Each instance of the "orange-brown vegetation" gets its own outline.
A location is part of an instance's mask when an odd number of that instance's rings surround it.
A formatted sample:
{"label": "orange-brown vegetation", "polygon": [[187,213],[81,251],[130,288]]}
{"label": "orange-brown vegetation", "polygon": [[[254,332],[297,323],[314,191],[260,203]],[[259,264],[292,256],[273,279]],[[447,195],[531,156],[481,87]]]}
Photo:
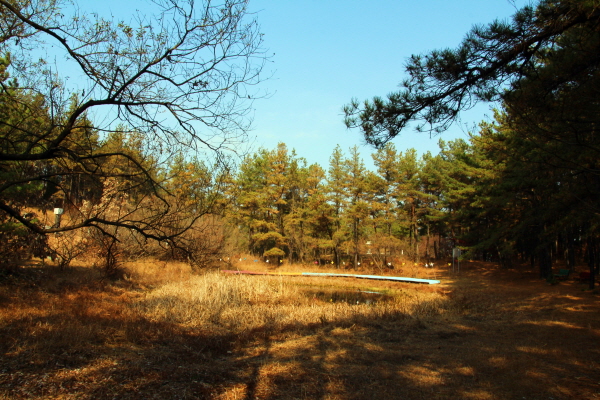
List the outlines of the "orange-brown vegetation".
{"label": "orange-brown vegetation", "polygon": [[[188,265],[147,260],[126,264],[126,279],[115,282],[103,281],[101,271],[78,265],[63,270],[31,264],[0,281],[0,399],[199,399],[394,399],[398,398],[457,399],[600,399],[600,349],[600,298],[573,279],[551,286],[526,269],[508,270],[484,263],[465,263],[459,275],[440,267],[435,272],[442,285],[422,285],[350,279],[283,276],[231,276],[212,271],[194,275]],[[266,269],[265,265],[250,262],[245,269]],[[300,267],[282,266],[288,272]]]}

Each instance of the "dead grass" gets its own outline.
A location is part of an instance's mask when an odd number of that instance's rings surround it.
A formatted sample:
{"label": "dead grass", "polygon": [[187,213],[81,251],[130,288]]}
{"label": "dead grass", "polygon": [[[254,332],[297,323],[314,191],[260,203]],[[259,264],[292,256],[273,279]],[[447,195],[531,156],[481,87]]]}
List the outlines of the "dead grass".
{"label": "dead grass", "polygon": [[[436,272],[444,284],[435,286],[334,278],[302,277],[231,276],[212,271],[196,276],[185,264],[167,264],[149,260],[127,264],[127,280],[113,283],[101,280],[98,272],[86,266],[61,270],[31,265],[0,283],[0,399],[140,399],[389,399],[404,398],[451,399],[600,399],[599,363],[600,305],[598,297],[573,280],[550,287],[526,270],[503,270],[491,264],[467,263],[459,276],[439,268]],[[335,296],[335,292],[379,291],[389,296],[383,301],[355,303]],[[239,269],[268,268],[251,262]],[[282,266],[280,270],[293,271],[294,266]]]}
{"label": "dead grass", "polygon": [[[365,323],[374,319],[400,319],[426,317],[447,312],[450,307],[446,297],[436,291],[425,291],[409,288],[396,291],[390,301],[375,304],[340,302],[325,298],[312,296],[305,289],[309,286],[322,286],[334,291],[357,291],[355,287],[340,286],[345,281],[337,282],[338,286],[332,285],[331,278],[281,277],[268,276],[225,275],[215,271],[192,277],[183,282],[171,282],[146,292],[144,297],[131,304],[133,312],[150,321],[164,323],[170,323],[189,328],[214,329],[223,329],[235,335],[241,335],[246,332],[266,331],[273,333],[286,329],[292,329],[320,325],[326,322],[337,324]],[[346,283],[357,284],[349,278]]]}
{"label": "dead grass", "polygon": [[174,282],[180,282],[186,280],[192,276],[192,269],[190,265],[180,262],[167,262],[150,259],[147,259],[134,262],[127,262],[122,264],[126,271],[126,275],[129,280],[143,286],[149,286],[162,285]]}

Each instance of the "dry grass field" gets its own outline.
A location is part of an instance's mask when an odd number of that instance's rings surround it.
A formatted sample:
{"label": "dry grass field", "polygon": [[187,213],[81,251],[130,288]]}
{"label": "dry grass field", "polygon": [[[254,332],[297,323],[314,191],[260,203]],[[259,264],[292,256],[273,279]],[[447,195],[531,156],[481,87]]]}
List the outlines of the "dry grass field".
{"label": "dry grass field", "polygon": [[[64,271],[32,264],[0,282],[0,399],[431,399],[600,399],[600,297],[572,278],[553,286],[536,278],[536,273],[528,270],[504,270],[492,264],[464,263],[460,275],[441,268],[434,271],[441,285],[425,285],[340,278],[226,275],[214,270],[195,276],[185,264],[144,261],[128,264],[126,281],[105,282],[95,269],[79,265]],[[248,269],[266,269],[257,263],[244,266]],[[279,269],[289,271],[300,267],[284,266]],[[423,278],[434,272],[423,268]]]}

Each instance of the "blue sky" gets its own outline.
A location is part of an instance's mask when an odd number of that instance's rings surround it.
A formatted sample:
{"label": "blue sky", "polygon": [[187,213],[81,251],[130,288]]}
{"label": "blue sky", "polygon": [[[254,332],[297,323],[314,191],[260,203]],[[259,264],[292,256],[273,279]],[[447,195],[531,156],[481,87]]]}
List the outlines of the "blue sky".
{"label": "blue sky", "polygon": [[[284,142],[310,163],[318,163],[327,170],[329,157],[338,143],[346,153],[351,146],[360,145],[362,156],[367,166],[371,166],[371,147],[365,146],[358,130],[347,130],[343,123],[342,107],[353,98],[363,100],[378,96],[385,96],[398,88],[398,84],[405,78],[404,65],[410,55],[437,49],[457,46],[473,24],[485,24],[497,18],[505,19],[514,14],[515,8],[530,3],[525,0],[419,0],[250,0],[250,10],[258,12],[258,20],[264,34],[265,47],[275,54],[266,69],[274,75],[261,87],[271,93],[272,97],[255,102],[254,128],[251,134],[254,146],[272,149],[280,142]],[[462,115],[462,125],[456,125],[439,137],[407,131],[393,141],[399,151],[414,147],[420,154],[427,151],[438,153],[438,139],[451,140],[458,137],[467,138],[465,125],[471,126],[491,114],[489,105],[484,105]]]}
{"label": "blue sky", "polygon": [[[361,154],[367,167],[373,168],[371,156],[373,148],[366,145],[358,130],[348,130],[343,123],[342,107],[354,98],[363,101],[377,95],[383,97],[398,88],[398,84],[405,78],[404,65],[411,54],[421,54],[436,49],[456,47],[474,24],[488,24],[495,19],[508,19],[519,8],[529,4],[529,0],[273,0],[250,0],[250,12],[255,13],[264,36],[264,47],[273,55],[264,72],[270,78],[261,84],[260,89],[270,93],[270,97],[255,101],[253,130],[249,134],[251,148],[275,148],[281,141],[310,163],[317,163],[327,170],[332,150],[339,144],[345,153],[354,145],[359,145]],[[438,140],[467,139],[467,131],[491,113],[489,103],[461,115],[462,121],[440,136],[430,138],[429,134],[406,131],[393,141],[399,151],[414,148],[421,154],[427,151],[438,153]],[[106,0],[90,4],[82,1],[78,4],[84,11],[99,10],[108,11],[119,18],[135,13],[138,9],[150,11],[149,3],[139,0]]]}

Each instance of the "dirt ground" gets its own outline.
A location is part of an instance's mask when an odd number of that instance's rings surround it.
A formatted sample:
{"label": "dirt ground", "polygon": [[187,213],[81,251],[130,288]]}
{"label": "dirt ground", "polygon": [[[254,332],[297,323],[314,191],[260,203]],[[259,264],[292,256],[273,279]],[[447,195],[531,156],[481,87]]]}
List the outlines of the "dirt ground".
{"label": "dirt ground", "polygon": [[[460,275],[438,270],[439,287],[453,304],[460,304],[462,309],[457,312],[420,318],[382,318],[358,324],[352,321],[320,324],[273,331],[266,330],[235,336],[222,332],[201,332],[175,328],[145,321],[126,326],[119,322],[120,304],[130,300],[129,289],[116,286],[90,287],[84,291],[70,286],[51,293],[39,293],[34,282],[26,287],[5,286],[0,294],[2,317],[0,321],[0,399],[388,399],[600,399],[600,296],[572,278],[554,285],[538,279],[535,271],[502,269],[490,264],[464,263]],[[102,333],[90,332],[86,347],[70,344],[68,326],[60,324],[65,318],[63,309],[101,328]],[[66,330],[61,343],[53,343],[50,351],[31,344],[33,335],[49,335],[56,329]],[[71,305],[39,318],[35,311],[40,304],[54,304],[52,295]],[[79,306],[103,298],[106,306],[94,313]],[[23,310],[30,305],[29,316],[11,317],[17,306]],[[408,284],[381,281],[380,287]]]}

